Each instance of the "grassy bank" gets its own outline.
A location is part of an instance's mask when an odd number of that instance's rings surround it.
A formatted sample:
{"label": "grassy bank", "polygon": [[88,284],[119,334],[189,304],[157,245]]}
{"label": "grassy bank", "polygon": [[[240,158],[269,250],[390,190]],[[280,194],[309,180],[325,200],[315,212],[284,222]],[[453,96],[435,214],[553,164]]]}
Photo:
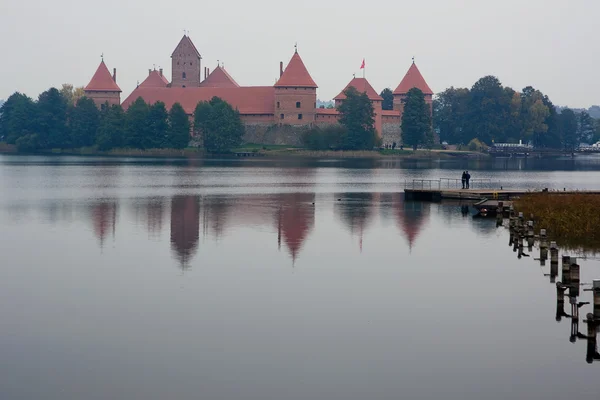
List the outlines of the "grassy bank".
{"label": "grassy bank", "polygon": [[550,238],[557,241],[560,246],[574,248],[580,248],[592,250],[600,250],[600,195],[586,194],[570,194],[543,193],[526,195],[515,202],[515,209],[527,215],[533,214],[536,222],[536,229],[546,228]]}

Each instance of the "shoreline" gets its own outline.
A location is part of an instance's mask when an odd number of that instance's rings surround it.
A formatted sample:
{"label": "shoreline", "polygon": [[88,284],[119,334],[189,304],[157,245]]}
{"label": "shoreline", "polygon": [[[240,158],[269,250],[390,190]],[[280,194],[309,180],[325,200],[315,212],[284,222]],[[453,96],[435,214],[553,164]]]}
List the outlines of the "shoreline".
{"label": "shoreline", "polygon": [[439,159],[488,159],[489,155],[481,153],[465,151],[439,150],[418,150],[414,152],[410,150],[392,150],[388,149],[378,150],[339,151],[327,150],[312,150],[280,146],[270,149],[265,146],[261,148],[255,147],[241,147],[233,150],[229,153],[209,154],[198,148],[174,149],[149,149],[145,150],[124,148],[107,151],[99,151],[91,148],[71,149],[57,149],[33,152],[19,152],[15,146],[0,143],[0,154],[21,155],[85,156],[121,157],[198,158],[232,158],[237,159],[254,158],[279,159],[297,159],[301,158],[310,159],[398,159],[426,160]]}

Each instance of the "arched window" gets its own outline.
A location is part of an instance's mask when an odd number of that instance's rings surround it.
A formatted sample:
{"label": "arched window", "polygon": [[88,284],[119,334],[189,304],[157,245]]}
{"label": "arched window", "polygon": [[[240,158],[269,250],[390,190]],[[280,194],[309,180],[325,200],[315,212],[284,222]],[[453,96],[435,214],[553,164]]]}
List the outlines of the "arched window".
{"label": "arched window", "polygon": [[182,72],[182,78],[185,79],[186,79],[186,72]]}
{"label": "arched window", "polygon": [[296,102],[296,108],[301,108],[301,102]]}

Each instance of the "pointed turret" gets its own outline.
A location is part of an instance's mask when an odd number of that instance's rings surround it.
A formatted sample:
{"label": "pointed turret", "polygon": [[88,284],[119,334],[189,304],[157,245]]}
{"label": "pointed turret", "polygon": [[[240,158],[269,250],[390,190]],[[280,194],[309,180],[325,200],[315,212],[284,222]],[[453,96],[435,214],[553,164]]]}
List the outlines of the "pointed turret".
{"label": "pointed turret", "polygon": [[346,89],[350,87],[354,87],[360,92],[366,93],[371,101],[383,101],[383,98],[376,92],[367,79],[363,78],[353,78],[348,84],[348,85],[333,99],[337,101],[347,99],[344,93]]}
{"label": "pointed turret", "polygon": [[316,92],[317,86],[309,73],[296,49],[296,51],[284,71],[280,62],[280,77],[274,86],[275,90],[275,116],[280,124],[293,125],[310,125],[315,122],[316,116]]}
{"label": "pointed turret", "polygon": [[149,70],[149,76],[138,86],[143,88],[148,87],[167,87],[169,83],[163,73],[161,68],[158,72],[155,68],[154,70]]}
{"label": "pointed turret", "polygon": [[102,60],[91,80],[84,89],[86,97],[93,99],[98,106],[101,107],[107,103],[110,105],[116,105],[120,104],[120,96],[121,90],[116,81],[116,69],[113,70],[113,74],[112,77],[103,59]]}
{"label": "pointed turret", "polygon": [[310,75],[297,51],[295,52],[279,79],[274,86],[277,87],[291,87],[316,88],[318,87]]}
{"label": "pointed turret", "polygon": [[393,93],[395,95],[406,94],[409,90],[413,88],[417,88],[421,90],[425,95],[433,95],[433,92],[428,85],[416,65],[413,60],[413,62],[409,69],[400,83]]}
{"label": "pointed turret", "polygon": [[223,66],[217,66],[210,74],[200,85],[200,87],[230,88],[235,88],[240,86],[229,74]]}

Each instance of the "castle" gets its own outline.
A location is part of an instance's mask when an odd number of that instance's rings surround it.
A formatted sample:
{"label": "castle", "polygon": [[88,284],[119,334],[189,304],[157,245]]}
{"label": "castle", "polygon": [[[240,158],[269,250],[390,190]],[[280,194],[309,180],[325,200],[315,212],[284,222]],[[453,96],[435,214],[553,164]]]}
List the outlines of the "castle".
{"label": "castle", "polygon": [[[244,141],[250,143],[300,145],[301,132],[311,127],[338,123],[339,115],[337,109],[317,108],[317,87],[296,49],[285,69],[281,61],[279,77],[274,86],[240,86],[220,64],[212,71],[202,65],[202,57],[188,35],[184,35],[171,55],[172,65],[171,83],[163,74],[163,70],[151,69],[143,82],[121,103],[120,98],[121,90],[116,82],[116,68],[111,75],[103,60],[84,91],[86,96],[94,100],[98,106],[121,104],[125,111],[139,96],[151,105],[161,100],[169,110],[175,102],[180,103],[188,115],[192,116],[199,101],[208,101],[215,96],[222,98],[238,110],[245,127]],[[424,93],[426,101],[431,107],[433,93],[414,62],[394,91],[393,110],[382,110],[383,99],[365,78],[353,78],[334,100],[337,108],[345,99],[344,90],[351,86],[367,94],[373,104],[375,113],[375,127],[384,144],[402,143],[400,126],[404,100],[408,91],[416,86]]]}

